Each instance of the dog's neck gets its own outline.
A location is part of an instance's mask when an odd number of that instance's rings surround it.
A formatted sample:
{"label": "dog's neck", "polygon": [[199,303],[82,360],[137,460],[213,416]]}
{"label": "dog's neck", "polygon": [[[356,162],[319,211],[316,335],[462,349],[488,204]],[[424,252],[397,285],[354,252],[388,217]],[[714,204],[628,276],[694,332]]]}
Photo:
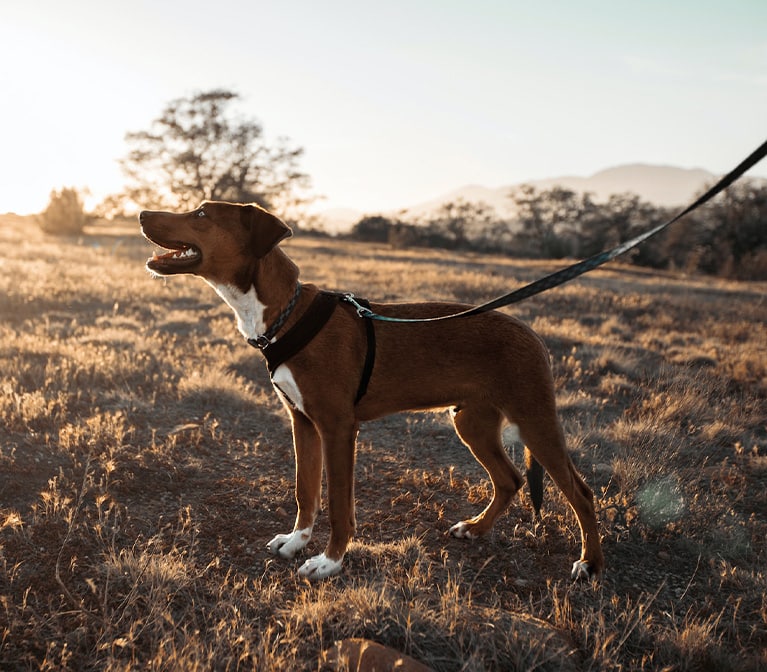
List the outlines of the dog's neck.
{"label": "dog's neck", "polygon": [[249,289],[245,292],[235,284],[219,283],[207,280],[220,297],[231,307],[236,316],[238,330],[247,340],[256,339],[266,333],[270,324],[274,322],[291,299],[298,281],[298,267],[280,250],[276,248],[259,261],[251,277]]}
{"label": "dog's neck", "polygon": [[266,324],[264,318],[266,307],[258,298],[255,287],[251,286],[248,292],[243,293],[241,289],[233,285],[208,282],[218,294],[232,309],[236,315],[238,329],[246,339],[255,339],[266,332]]}

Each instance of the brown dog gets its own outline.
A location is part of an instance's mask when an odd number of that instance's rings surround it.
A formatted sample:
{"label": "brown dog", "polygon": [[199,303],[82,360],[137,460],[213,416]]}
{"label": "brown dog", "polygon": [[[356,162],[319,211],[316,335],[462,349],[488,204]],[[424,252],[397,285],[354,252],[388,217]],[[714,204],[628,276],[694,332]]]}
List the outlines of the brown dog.
{"label": "brown dog", "polygon": [[[297,515],[292,533],[276,536],[267,546],[271,552],[290,559],[308,543],[319,508],[323,465],[326,476],[331,534],[324,553],[306,560],[298,574],[315,580],[338,573],[355,525],[353,474],[358,423],[400,411],[450,407],[456,432],[489,474],[494,494],[487,508],[474,518],[454,524],[449,533],[469,539],[487,533],[522,484],[522,477],[505,452],[500,438],[503,421],[516,424],[526,447],[533,505],[541,507],[541,464],[563,492],[577,516],[582,536],[582,553],[572,570],[573,579],[599,575],[604,565],[591,492],[571,463],[556,410],[554,388],[547,351],[540,338],[517,318],[490,311],[470,318],[427,323],[394,324],[363,319],[341,297],[298,282],[299,269],[276,244],[292,233],[278,218],[257,206],[208,201],[189,213],[141,212],[140,221],[145,238],[171,252],[149,258],[147,268],[158,276],[186,273],[202,276],[234,310],[240,332],[267,357],[273,384],[291,415],[295,449]],[[372,304],[372,309],[381,315],[418,318],[445,315],[466,308],[458,304],[422,303],[414,304]]]}

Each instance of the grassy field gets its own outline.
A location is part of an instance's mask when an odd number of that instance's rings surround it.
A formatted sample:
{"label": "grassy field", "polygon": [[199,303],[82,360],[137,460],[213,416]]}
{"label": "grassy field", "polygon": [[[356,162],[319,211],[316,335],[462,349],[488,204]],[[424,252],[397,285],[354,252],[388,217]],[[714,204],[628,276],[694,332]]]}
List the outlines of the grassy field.
{"label": "grassy field", "polygon": [[[767,283],[739,284],[615,264],[512,309],[544,337],[552,354],[560,411],[574,460],[595,492],[608,570],[599,585],[572,585],[567,576],[578,551],[578,524],[548,479],[543,520],[535,523],[524,492],[488,537],[473,543],[445,536],[450,525],[481,510],[489,495],[490,484],[442,414],[399,415],[364,425],[360,435],[357,471],[358,534],[339,577],[314,585],[297,579],[299,562],[274,559],[264,548],[269,539],[292,528],[294,512],[292,444],[286,415],[273,393],[261,357],[241,340],[229,309],[199,279],[152,280],[142,266],[151,249],[138,235],[138,226],[92,228],[79,239],[46,238],[29,220],[7,216],[0,223],[0,668],[11,670],[317,670],[321,652],[342,638],[365,637],[410,655],[436,670],[767,670]],[[285,246],[308,280],[378,300],[445,298],[474,303],[494,297],[555,268],[554,264],[424,250],[411,251],[298,237]],[[321,552],[327,537],[327,520],[321,516],[306,555]],[[519,463],[523,449],[509,437],[509,450]]]}

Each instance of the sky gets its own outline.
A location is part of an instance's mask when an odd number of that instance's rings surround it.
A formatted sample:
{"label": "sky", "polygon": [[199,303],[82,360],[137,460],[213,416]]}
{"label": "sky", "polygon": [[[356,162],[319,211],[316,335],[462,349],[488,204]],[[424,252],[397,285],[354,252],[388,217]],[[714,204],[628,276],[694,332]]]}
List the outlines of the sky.
{"label": "sky", "polygon": [[[120,190],[124,182],[117,160],[127,154],[126,132],[147,130],[170,101],[212,88],[226,88],[241,94],[235,111],[262,124],[268,140],[284,136],[306,151],[301,166],[310,176],[319,208],[347,207],[370,213],[408,207],[471,183],[491,187],[565,175],[587,176],[605,168],[628,163],[649,163],[726,172],[767,138],[767,2],[760,0],[531,1],[505,0],[272,1],[252,0],[134,0],[130,3],[101,0],[2,0],[0,7],[0,212],[34,213],[44,209],[52,189],[70,186],[91,191],[86,206]],[[761,163],[750,174],[767,177],[767,164]]]}

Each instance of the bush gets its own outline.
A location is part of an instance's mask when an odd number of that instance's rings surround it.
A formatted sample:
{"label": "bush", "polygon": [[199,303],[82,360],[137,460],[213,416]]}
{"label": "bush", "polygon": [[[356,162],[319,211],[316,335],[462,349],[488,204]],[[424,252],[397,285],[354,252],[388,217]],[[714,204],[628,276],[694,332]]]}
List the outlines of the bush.
{"label": "bush", "polygon": [[63,188],[59,191],[53,190],[50,196],[49,204],[39,217],[38,222],[41,228],[45,233],[57,235],[76,235],[82,233],[87,218],[83,206],[82,200],[78,191],[73,188]]}
{"label": "bush", "polygon": [[353,239],[365,242],[388,242],[390,230],[394,224],[392,221],[385,217],[378,215],[362,217],[352,228],[351,235]]}

